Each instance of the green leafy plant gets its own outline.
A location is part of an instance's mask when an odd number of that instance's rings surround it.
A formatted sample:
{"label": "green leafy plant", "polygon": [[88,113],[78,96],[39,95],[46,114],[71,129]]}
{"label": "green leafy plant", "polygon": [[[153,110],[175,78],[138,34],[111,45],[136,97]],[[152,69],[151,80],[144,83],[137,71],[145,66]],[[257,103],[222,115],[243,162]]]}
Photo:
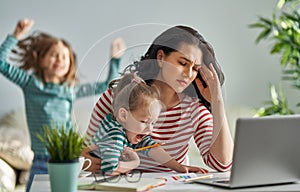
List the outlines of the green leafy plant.
{"label": "green leafy plant", "polygon": [[[273,45],[270,51],[270,54],[280,54],[281,56],[280,63],[282,67],[282,80],[288,80],[292,82],[293,87],[300,90],[300,12],[300,0],[279,0],[277,4],[277,10],[273,12],[272,18],[259,17],[258,21],[254,23],[249,25],[250,28],[255,28],[262,29],[256,39],[256,44],[264,40],[268,40],[272,41]],[[272,98],[272,107],[265,108],[265,112],[257,114],[265,115],[269,115],[276,114],[280,111],[286,111],[288,115],[290,110],[287,104],[286,98],[284,98],[284,103],[282,97],[281,100],[283,102],[273,102],[275,98]],[[275,89],[270,87],[271,97]],[[299,102],[296,106],[300,106]],[[278,107],[278,104],[283,105]],[[283,93],[280,94],[283,96]],[[259,110],[262,111],[262,108]]]}
{"label": "green leafy plant", "polygon": [[272,84],[270,84],[270,89],[271,101],[268,101],[265,103],[271,105],[268,107],[262,107],[257,110],[255,116],[259,116],[278,115],[282,115],[295,114],[295,112],[290,109],[289,109],[286,98],[285,97],[283,93],[281,85],[279,88],[279,92],[277,92],[275,86]]}
{"label": "green leafy plant", "polygon": [[43,134],[37,134],[38,139],[39,139],[46,148],[50,156],[50,161],[54,162],[55,161],[70,161],[78,159],[84,146],[84,138],[77,132],[73,129],[66,130],[64,126],[60,126],[62,127],[60,129],[58,125],[52,125],[52,127],[48,126],[49,125],[45,125],[43,126],[44,132]]}

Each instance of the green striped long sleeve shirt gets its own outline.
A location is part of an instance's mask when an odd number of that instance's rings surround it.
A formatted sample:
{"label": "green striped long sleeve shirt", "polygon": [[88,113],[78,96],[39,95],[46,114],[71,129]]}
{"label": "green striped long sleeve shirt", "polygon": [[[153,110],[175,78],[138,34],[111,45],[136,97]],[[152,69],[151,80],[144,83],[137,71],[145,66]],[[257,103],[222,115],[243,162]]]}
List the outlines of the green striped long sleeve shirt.
{"label": "green striped long sleeve shirt", "polygon": [[[121,156],[123,151],[124,147],[137,148],[143,147],[157,143],[149,136],[144,137],[140,143],[136,144],[131,144],[128,140],[126,135],[126,131],[121,124],[112,118],[111,114],[108,114],[100,123],[99,128],[97,132],[92,139],[92,143],[96,145],[99,148],[95,149],[101,159],[101,171],[105,173],[107,172],[109,173],[114,171],[118,168],[119,160],[122,160]],[[148,156],[150,149],[140,152]]]}
{"label": "green striped long sleeve shirt", "polygon": [[106,81],[82,84],[78,84],[72,87],[65,84],[43,83],[40,78],[20,68],[10,64],[7,61],[8,55],[11,51],[18,41],[14,36],[8,35],[6,39],[0,47],[0,72],[8,79],[20,87],[23,92],[25,102],[26,118],[30,134],[32,149],[35,154],[48,154],[46,148],[41,143],[36,136],[36,133],[43,134],[42,126],[46,124],[50,125],[54,123],[60,126],[64,126],[68,128],[72,127],[71,111],[73,106],[73,103],[76,99],[89,96],[96,94],[100,94],[106,90],[109,82],[118,75],[118,71],[120,63],[120,59],[112,59],[110,62],[110,67],[108,76]]}

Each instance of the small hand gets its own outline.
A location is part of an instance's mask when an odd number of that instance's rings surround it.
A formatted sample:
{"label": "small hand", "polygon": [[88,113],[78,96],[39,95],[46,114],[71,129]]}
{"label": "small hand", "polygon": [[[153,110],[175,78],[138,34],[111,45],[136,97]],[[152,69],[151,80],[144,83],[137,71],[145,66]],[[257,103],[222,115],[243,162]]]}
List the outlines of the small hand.
{"label": "small hand", "polygon": [[116,39],[112,42],[111,49],[111,57],[117,59],[123,56],[124,52],[125,52],[126,46],[124,40],[122,38],[118,38]]}
{"label": "small hand", "polygon": [[22,19],[24,20],[20,20],[17,24],[13,33],[14,36],[19,40],[21,39],[23,35],[27,33],[32,27],[34,23],[34,21],[30,19]]}
{"label": "small hand", "polygon": [[124,173],[136,168],[140,164],[140,160],[137,154],[133,149],[128,147],[124,147],[122,155],[122,160],[119,161],[118,168],[114,171]]}
{"label": "small hand", "polygon": [[135,151],[131,148],[127,147],[124,147],[122,155],[122,160],[125,161],[131,161],[138,160],[139,162],[139,157]]}

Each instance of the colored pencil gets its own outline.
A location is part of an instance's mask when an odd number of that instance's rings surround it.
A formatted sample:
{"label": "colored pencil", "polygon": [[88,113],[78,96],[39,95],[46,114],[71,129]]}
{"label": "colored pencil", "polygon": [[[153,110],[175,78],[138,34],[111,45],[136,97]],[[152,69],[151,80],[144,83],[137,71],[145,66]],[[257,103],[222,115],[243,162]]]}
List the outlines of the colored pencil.
{"label": "colored pencil", "polygon": [[207,175],[203,175],[198,177],[189,178],[182,181],[187,182],[188,182],[200,179],[204,179],[211,178],[214,176],[211,174]]}
{"label": "colored pencil", "polygon": [[138,151],[139,151],[152,148],[155,147],[161,146],[163,144],[161,143],[158,143],[148,146],[143,147],[135,149],[133,150],[137,152]]}

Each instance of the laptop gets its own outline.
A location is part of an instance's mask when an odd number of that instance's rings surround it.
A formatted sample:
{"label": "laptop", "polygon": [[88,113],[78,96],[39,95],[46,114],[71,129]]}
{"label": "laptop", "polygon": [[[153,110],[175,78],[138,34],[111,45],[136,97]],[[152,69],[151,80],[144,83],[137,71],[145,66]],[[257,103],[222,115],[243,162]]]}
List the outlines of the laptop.
{"label": "laptop", "polygon": [[234,146],[233,159],[231,171],[229,178],[216,178],[196,180],[194,182],[202,184],[206,184],[229,188],[236,188],[269,185],[299,182],[300,174],[300,115],[286,115],[284,116],[273,116],[245,118],[238,118],[236,122],[236,128]]}

